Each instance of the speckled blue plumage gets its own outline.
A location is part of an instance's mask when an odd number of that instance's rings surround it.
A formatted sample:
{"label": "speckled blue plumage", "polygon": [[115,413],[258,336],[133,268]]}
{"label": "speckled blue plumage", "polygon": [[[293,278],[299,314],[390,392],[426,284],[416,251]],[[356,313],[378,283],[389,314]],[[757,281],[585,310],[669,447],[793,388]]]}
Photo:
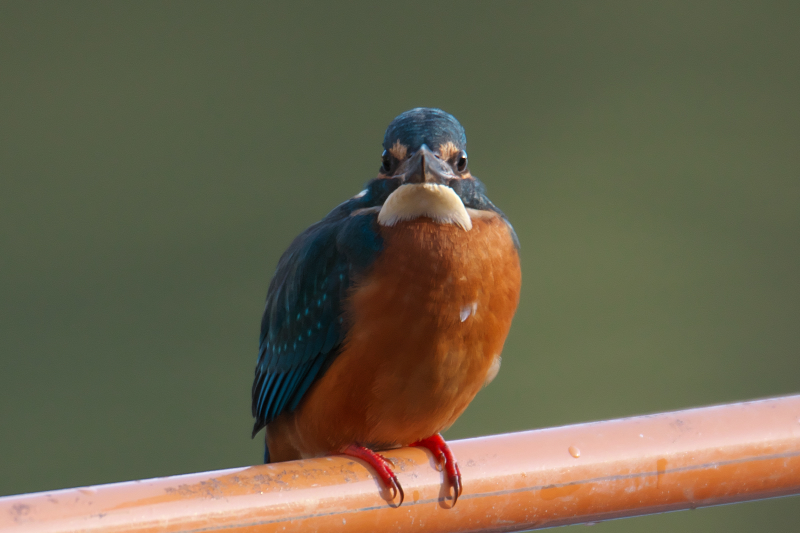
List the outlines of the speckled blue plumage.
{"label": "speckled blue plumage", "polygon": [[252,392],[252,411],[255,418],[254,434],[282,412],[295,409],[303,395],[335,356],[346,333],[342,304],[351,285],[370,265],[383,246],[374,216],[350,216],[354,210],[383,204],[384,199],[400,184],[394,180],[376,180],[369,184],[366,194],[343,203],[296,238],[281,258],[269,287],[267,300],[262,320],[258,362]]}

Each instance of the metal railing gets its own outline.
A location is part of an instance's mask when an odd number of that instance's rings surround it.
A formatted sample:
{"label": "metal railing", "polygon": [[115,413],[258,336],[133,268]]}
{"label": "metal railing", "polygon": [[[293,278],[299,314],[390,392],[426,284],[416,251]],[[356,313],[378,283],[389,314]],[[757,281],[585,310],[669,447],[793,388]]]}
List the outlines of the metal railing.
{"label": "metal railing", "polygon": [[457,441],[450,443],[462,471],[464,491],[454,508],[450,492],[428,451],[416,447],[387,451],[407,495],[402,506],[394,508],[367,466],[355,459],[339,456],[0,498],[0,529],[5,532],[138,531],[149,532],[270,531],[514,531],[588,522],[796,494],[800,494],[800,395]]}

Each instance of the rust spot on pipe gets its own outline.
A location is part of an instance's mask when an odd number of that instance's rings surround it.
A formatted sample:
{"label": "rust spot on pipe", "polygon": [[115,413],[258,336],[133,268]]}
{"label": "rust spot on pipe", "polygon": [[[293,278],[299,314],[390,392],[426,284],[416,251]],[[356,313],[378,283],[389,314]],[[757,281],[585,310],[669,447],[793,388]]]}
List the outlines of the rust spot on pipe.
{"label": "rust spot on pipe", "polygon": [[667,464],[667,460],[663,458],[659,458],[656,463],[657,479],[657,484],[656,488],[661,488],[661,483],[662,477],[666,471]]}
{"label": "rust spot on pipe", "polygon": [[553,485],[547,486],[541,489],[540,494],[541,498],[545,500],[552,500],[565,497],[575,493],[580,489],[580,486],[576,484],[568,484],[570,485],[557,486]]}

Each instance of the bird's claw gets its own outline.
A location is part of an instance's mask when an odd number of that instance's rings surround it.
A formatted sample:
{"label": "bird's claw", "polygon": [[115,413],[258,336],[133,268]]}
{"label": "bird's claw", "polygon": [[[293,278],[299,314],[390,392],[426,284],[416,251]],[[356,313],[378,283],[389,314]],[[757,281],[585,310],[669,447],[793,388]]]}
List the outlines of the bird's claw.
{"label": "bird's claw", "polygon": [[392,500],[395,500],[399,493],[399,500],[397,504],[398,508],[403,503],[404,499],[404,492],[396,476],[392,475],[392,476],[389,480],[392,490],[391,496]]}
{"label": "bird's claw", "polygon": [[[353,444],[346,447],[341,453],[364,460],[372,467],[385,488],[389,489],[392,502],[399,497],[398,506],[402,505],[404,498],[404,491],[393,470],[394,464],[390,459],[363,446]],[[436,459],[436,470],[446,473],[450,485],[453,489],[453,507],[464,490],[463,489],[460,470],[453,454],[443,437],[439,433],[411,444],[410,446],[424,447],[431,451]]]}
{"label": "bird's claw", "polygon": [[450,484],[453,488],[454,493],[453,498],[453,505],[454,507],[463,490],[460,470],[453,454],[443,437],[438,432],[432,436],[411,444],[410,446],[424,447],[431,451],[434,456],[437,460],[437,470],[446,472]]}
{"label": "bird's claw", "polygon": [[390,490],[391,500],[395,500],[399,496],[398,508],[404,502],[404,492],[401,485],[392,469],[394,463],[389,459],[363,446],[353,444],[346,447],[342,452],[347,455],[361,459],[367,462],[375,471],[384,486]]}

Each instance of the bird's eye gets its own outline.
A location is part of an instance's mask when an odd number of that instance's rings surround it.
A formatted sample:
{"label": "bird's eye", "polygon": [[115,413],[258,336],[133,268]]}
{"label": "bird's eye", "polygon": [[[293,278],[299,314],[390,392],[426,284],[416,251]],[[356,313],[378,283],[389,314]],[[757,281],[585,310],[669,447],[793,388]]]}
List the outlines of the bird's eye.
{"label": "bird's eye", "polygon": [[382,154],[382,170],[387,173],[391,173],[392,161],[391,156],[388,151],[384,150]]}
{"label": "bird's eye", "polygon": [[467,153],[463,150],[457,155],[455,164],[457,172],[464,172],[467,167]]}

